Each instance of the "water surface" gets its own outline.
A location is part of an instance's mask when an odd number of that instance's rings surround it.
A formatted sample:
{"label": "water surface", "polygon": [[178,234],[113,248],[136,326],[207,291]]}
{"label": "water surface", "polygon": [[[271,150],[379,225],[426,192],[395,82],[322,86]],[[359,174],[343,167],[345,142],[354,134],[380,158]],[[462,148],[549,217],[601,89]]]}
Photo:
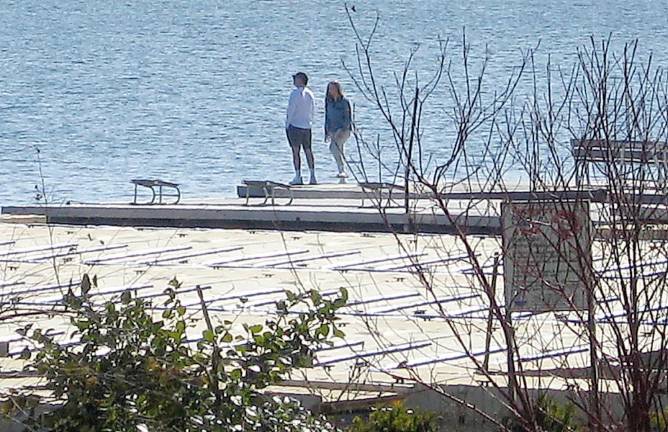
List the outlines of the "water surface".
{"label": "water surface", "polygon": [[[69,0],[3,0],[0,5],[0,205],[34,202],[34,187],[43,180],[52,202],[127,200],[131,191],[130,178],[154,176],[182,183],[185,198],[233,195],[234,185],[244,178],[269,178],[286,182],[292,175],[290,157],[283,130],[284,113],[293,71],[304,70],[309,74],[318,103],[314,141],[320,181],[333,181],[335,165],[322,143],[323,95],[327,80],[339,78],[356,104],[356,119],[369,137],[379,133],[384,141],[388,130],[375,111],[359,96],[341,64],[342,59],[354,65],[354,40],[341,2],[326,0],[292,1],[137,0],[133,1]],[[668,46],[668,1],[571,1],[482,0],[471,2],[373,0],[357,3],[355,16],[364,32],[368,30],[378,10],[381,20],[373,55],[380,79],[391,84],[391,73],[400,69],[409,51],[420,44],[416,66],[425,71],[434,65],[439,38],[451,38],[451,47],[457,51],[463,27],[478,59],[486,52],[491,55],[490,81],[500,83],[519,62],[521,51],[540,42],[540,53],[551,53],[553,62],[572,63],[576,49],[592,35],[599,39],[613,32],[617,41],[639,37],[643,50],[655,52],[657,63],[663,64]],[[447,156],[448,144],[447,100],[436,99],[425,115],[426,149],[436,160]]]}

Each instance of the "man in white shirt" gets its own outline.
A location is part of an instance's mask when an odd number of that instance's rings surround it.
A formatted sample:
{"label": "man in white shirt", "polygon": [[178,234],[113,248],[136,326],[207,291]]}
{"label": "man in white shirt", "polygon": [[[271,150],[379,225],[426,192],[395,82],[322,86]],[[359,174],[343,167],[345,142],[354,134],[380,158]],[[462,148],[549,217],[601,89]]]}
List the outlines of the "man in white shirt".
{"label": "man in white shirt", "polygon": [[299,185],[303,184],[301,173],[301,168],[300,149],[303,148],[305,153],[310,172],[310,179],[309,184],[317,184],[315,173],[314,159],[311,147],[311,127],[315,109],[313,93],[307,86],[308,78],[306,74],[302,72],[298,72],[293,77],[293,82],[295,87],[290,94],[285,124],[287,137],[292,150],[295,178],[289,183],[295,185]]}

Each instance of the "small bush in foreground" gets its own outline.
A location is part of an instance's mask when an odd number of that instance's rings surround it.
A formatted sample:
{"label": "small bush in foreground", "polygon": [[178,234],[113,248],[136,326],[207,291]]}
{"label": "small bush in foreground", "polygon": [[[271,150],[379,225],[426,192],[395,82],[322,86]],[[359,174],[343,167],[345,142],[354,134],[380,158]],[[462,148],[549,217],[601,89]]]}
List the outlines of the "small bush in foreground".
{"label": "small bush in foreground", "polygon": [[342,289],[340,297],[329,301],[315,291],[296,293],[287,292],[286,299],[277,303],[278,315],[261,324],[245,325],[243,334],[232,334],[232,322],[213,323],[204,306],[202,310],[207,326],[197,341],[186,339],[186,329],[194,325],[176,296],[181,284],[174,279],[165,293],[167,297],[160,314],[147,300],[135,297],[127,290],[119,298],[101,303],[94,303],[88,293],[93,282],[85,276],[80,295],[68,294],[65,299],[78,343],[62,344],[38,330],[33,331],[31,337],[40,349],[27,368],[44,377],[48,397],[39,397],[41,403],[52,403],[56,408],[45,415],[25,423],[32,428],[54,431],[252,431],[259,430],[304,431],[325,431],[335,429],[323,418],[315,417],[291,400],[266,397],[261,390],[277,383],[294,369],[312,365],[316,348],[344,335],[337,325],[336,310],[346,304],[347,292]]}
{"label": "small bush in foreground", "polygon": [[[537,398],[534,408],[534,416],[536,424],[542,432],[567,432],[583,430],[575,415],[575,406],[570,403],[560,403],[543,394]],[[509,429],[514,432],[527,432],[535,429],[529,429],[522,424],[519,420],[509,422]]]}
{"label": "small bush in foreground", "polygon": [[408,409],[401,403],[398,403],[391,406],[378,408],[372,412],[367,421],[357,416],[353,421],[353,425],[347,430],[350,432],[434,432],[438,431],[437,416],[432,413]]}

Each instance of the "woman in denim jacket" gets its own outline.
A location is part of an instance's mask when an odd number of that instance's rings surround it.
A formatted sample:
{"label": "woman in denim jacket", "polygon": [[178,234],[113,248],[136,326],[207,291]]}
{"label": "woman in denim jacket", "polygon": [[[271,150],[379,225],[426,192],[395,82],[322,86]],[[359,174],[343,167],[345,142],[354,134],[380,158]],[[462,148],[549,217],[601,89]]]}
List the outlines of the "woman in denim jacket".
{"label": "woman in denim jacket", "polygon": [[342,178],[348,177],[345,171],[346,162],[345,158],[344,145],[350,136],[352,129],[351,105],[347,98],[345,98],[341,85],[338,81],[333,81],[328,84],[327,89],[325,103],[325,142],[330,141],[330,151],[334,158],[337,165],[338,171],[337,177]]}

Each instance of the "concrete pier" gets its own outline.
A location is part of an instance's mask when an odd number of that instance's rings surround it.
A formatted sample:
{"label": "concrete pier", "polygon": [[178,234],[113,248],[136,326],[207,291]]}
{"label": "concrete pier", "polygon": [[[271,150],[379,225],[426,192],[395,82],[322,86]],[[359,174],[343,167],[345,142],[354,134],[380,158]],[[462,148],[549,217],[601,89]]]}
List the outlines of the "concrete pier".
{"label": "concrete pier", "polygon": [[[237,186],[238,198],[223,197],[202,199],[189,199],[186,191],[182,202],[177,205],[132,205],[128,203],[80,203],[70,202],[60,205],[18,205],[2,207],[2,215],[45,217],[48,223],[59,224],[189,228],[260,229],[292,231],[313,230],[343,232],[413,232],[449,234],[461,231],[473,234],[499,235],[500,230],[499,203],[505,200],[556,199],[585,199],[592,202],[592,219],[597,220],[598,207],[606,203],[607,195],[603,189],[532,192],[528,191],[527,185],[518,185],[510,190],[480,192],[460,185],[440,195],[440,203],[428,192],[410,192],[408,213],[405,208],[403,192],[394,192],[391,196],[387,191],[371,193],[354,184],[325,184],[313,186],[309,185],[292,187],[289,191],[280,188],[275,190],[274,205],[265,201],[262,189]],[[645,194],[637,198],[647,204],[665,203],[665,196]],[[651,221],[665,223],[668,217],[651,208]],[[439,203],[446,204],[449,216],[439,207]],[[246,206],[247,191],[249,199]]]}
{"label": "concrete pier", "polygon": [[13,206],[2,208],[2,213],[8,215],[34,215],[45,216],[47,223],[58,224],[194,228],[274,229],[290,231],[312,230],[356,232],[366,231],[373,232],[384,232],[397,231],[401,232],[450,233],[455,232],[457,226],[470,233],[494,234],[499,232],[499,217],[478,214],[462,213],[456,214],[456,223],[452,223],[446,216],[425,212],[415,212],[408,214],[392,209],[383,214],[376,209],[358,209],[337,205],[316,208],[303,206],[258,208],[231,205],[185,206],[133,206],[118,204],[108,205],[79,205],[55,207]]}
{"label": "concrete pier", "polygon": [[[294,202],[286,206],[285,191],[276,191],[276,205],[263,204],[264,198],[251,198],[247,206],[245,198],[226,198],[191,201],[185,200],[179,205],[132,205],[124,203],[97,203],[87,204],[4,206],[1,213],[5,215],[28,215],[45,216],[47,223],[60,224],[192,228],[273,229],[289,231],[313,230],[347,232],[405,232],[452,233],[459,229],[470,233],[483,234],[498,234],[500,225],[498,212],[487,205],[472,205],[467,201],[452,201],[448,203],[450,218],[430,200],[419,194],[411,194],[409,212],[405,210],[402,194],[394,194],[393,200],[388,202],[389,194],[382,194],[380,199],[364,192],[358,186],[340,185],[294,187]],[[239,192],[245,197],[245,190]],[[259,195],[255,191],[251,197]]]}

